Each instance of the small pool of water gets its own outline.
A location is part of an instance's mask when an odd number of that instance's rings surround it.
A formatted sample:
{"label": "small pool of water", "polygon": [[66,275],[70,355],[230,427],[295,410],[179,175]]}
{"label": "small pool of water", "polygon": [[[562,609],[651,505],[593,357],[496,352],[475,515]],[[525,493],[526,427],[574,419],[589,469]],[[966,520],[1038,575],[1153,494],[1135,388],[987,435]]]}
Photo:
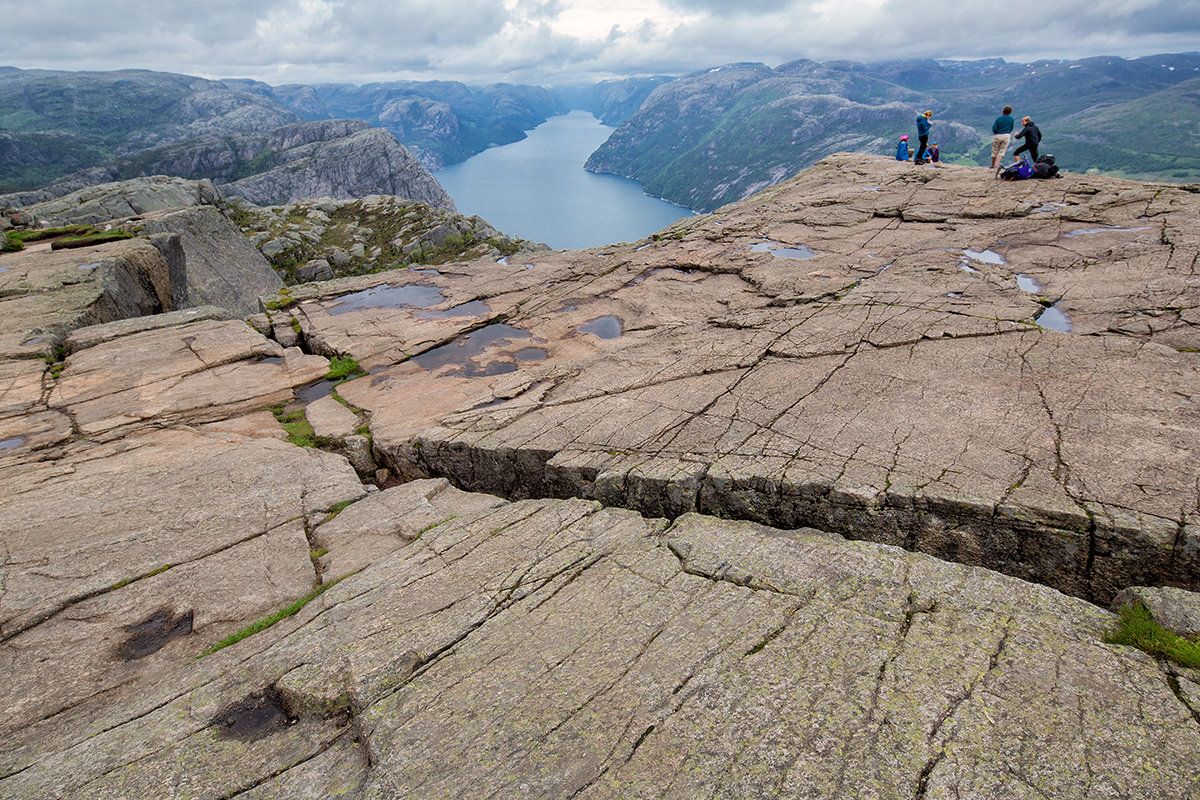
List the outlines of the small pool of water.
{"label": "small pool of water", "polygon": [[45,341],[45,337],[36,337],[23,341],[21,344],[22,347],[28,347],[37,345],[42,343]]}
{"label": "small pool of water", "polygon": [[415,312],[415,316],[425,319],[441,319],[462,317],[481,316],[490,314],[491,310],[485,301],[475,300],[452,307],[444,310],[424,309]]}
{"label": "small pool of water", "polygon": [[10,450],[22,446],[27,441],[25,437],[13,437],[1,440],[0,441],[0,451]]}
{"label": "small pool of water", "polygon": [[623,327],[620,319],[615,316],[603,316],[577,326],[577,331],[590,334],[602,339],[614,339],[620,337],[623,332]]}
{"label": "small pool of water", "polygon": [[101,266],[104,262],[93,262],[88,264],[78,265],[74,268],[82,270],[87,270],[95,268]]}
{"label": "small pool of water", "polygon": [[532,338],[527,332],[505,324],[494,324],[460,337],[455,341],[416,356],[411,361],[431,372],[446,366],[453,366],[465,377],[489,376],[513,372],[516,368],[515,362],[507,360],[493,360],[480,364],[477,359],[489,347],[499,343]]}
{"label": "small pool of water", "polygon": [[1002,265],[1007,263],[1002,255],[989,249],[981,251],[967,249],[963,251],[963,255],[969,259],[983,263],[998,265]]}
{"label": "small pool of water", "polygon": [[1020,273],[1016,277],[1017,285],[1022,290],[1034,294],[1039,294],[1043,287],[1032,277]]}
{"label": "small pool of water", "polygon": [[784,258],[792,258],[805,259],[815,257],[817,253],[805,245],[801,245],[794,247],[787,246],[781,243],[767,240],[749,247],[752,252],[769,252],[777,257]]}
{"label": "small pool of water", "polygon": [[305,405],[325,397],[331,395],[335,383],[327,379],[322,379],[300,387],[295,390],[296,397],[298,401]]}
{"label": "small pool of water", "polygon": [[528,347],[517,351],[514,355],[515,361],[536,361],[545,360],[548,356],[548,352],[542,348],[532,347]]}
{"label": "small pool of water", "polygon": [[337,315],[374,308],[401,308],[406,307],[427,308],[445,300],[440,288],[418,284],[409,284],[401,286],[380,286],[341,296],[335,304],[327,308],[328,313]]}
{"label": "small pool of water", "polygon": [[1070,333],[1072,327],[1068,315],[1055,305],[1047,308],[1035,318],[1035,322],[1038,326],[1058,332],[1063,333]]}

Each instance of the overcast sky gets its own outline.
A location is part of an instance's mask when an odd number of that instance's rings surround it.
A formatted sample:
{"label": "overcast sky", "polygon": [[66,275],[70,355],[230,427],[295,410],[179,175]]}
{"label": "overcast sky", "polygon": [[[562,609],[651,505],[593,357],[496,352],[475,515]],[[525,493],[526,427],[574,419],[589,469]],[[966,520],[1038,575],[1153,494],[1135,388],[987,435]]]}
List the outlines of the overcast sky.
{"label": "overcast sky", "polygon": [[678,74],[734,61],[757,61],[773,66],[799,58],[871,61],[916,57],[973,59],[998,56],[1010,61],[1102,55],[1133,56],[1200,51],[1200,0],[1007,0],[559,0],[206,0],[199,2],[112,0],[4,0],[0,24],[0,65],[67,70],[141,68],[221,78],[246,77],[272,83],[363,82],[398,79],[456,79],[474,83],[505,81],[548,84],[581,83],[622,75]]}

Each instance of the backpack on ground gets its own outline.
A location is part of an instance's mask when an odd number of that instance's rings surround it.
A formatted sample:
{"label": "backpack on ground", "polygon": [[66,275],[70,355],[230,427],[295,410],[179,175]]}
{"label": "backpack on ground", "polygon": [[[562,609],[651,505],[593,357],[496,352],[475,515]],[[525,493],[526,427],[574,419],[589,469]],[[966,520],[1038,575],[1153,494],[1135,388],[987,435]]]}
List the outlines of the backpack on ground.
{"label": "backpack on ground", "polygon": [[1032,164],[1022,161],[1000,170],[997,177],[1001,180],[1006,181],[1022,180],[1034,177],[1037,173]]}
{"label": "backpack on ground", "polygon": [[1049,165],[1054,166],[1056,162],[1054,156],[1050,154],[1043,154],[1038,156],[1035,160],[1035,164],[1044,163]]}

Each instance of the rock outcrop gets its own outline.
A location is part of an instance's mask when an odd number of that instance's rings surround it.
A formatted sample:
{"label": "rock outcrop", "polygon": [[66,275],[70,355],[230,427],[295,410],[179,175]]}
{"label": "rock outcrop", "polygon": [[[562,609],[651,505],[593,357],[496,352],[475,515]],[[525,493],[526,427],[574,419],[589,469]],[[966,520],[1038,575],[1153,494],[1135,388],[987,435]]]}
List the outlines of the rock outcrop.
{"label": "rock outcrop", "polygon": [[185,264],[187,287],[186,302],[175,307],[214,305],[227,309],[233,316],[246,316],[258,310],[258,297],[278,291],[282,282],[265,258],[214,205],[203,205],[150,216],[126,225],[127,229],[150,234],[175,234],[179,237]]}
{"label": "rock outcrop", "polygon": [[[185,313],[73,331],[69,355],[50,366],[22,351],[0,356],[0,656],[11,669],[0,690],[0,798],[75,800],[183,793],[197,798],[692,797],[1192,797],[1200,768],[1200,672],[1107,640],[1118,618],[1103,606],[1121,589],[1179,628],[1195,618],[1200,465],[1198,196],[1179,189],[1087,177],[1009,185],[971,168],[925,169],[860,156],[837,156],[769,192],[633,244],[346,278],[283,290],[246,322]],[[385,470],[356,469],[346,454],[368,437]],[[1069,316],[1070,334],[1048,328],[1047,306]]]}
{"label": "rock outcrop", "polygon": [[222,194],[229,198],[241,198],[257,205],[277,205],[299,200],[326,197],[345,199],[374,194],[394,195],[455,211],[453,201],[427,170],[389,132],[379,129],[367,129],[342,139],[299,146],[287,150],[287,162],[269,170],[220,186]]}
{"label": "rock outcrop", "polygon": [[195,181],[161,175],[89,186],[56,199],[28,206],[21,210],[46,226],[105,223],[153,212],[215,203],[220,197],[210,180]]}

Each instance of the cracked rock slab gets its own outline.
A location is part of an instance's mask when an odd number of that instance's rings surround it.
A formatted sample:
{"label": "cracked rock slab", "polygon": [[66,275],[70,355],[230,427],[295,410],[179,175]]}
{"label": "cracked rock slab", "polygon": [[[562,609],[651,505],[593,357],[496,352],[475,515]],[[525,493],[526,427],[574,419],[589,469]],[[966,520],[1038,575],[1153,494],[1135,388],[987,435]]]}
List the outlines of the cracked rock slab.
{"label": "cracked rock slab", "polygon": [[292,619],[212,655],[111,694],[102,708],[86,702],[14,736],[5,763],[0,798],[75,798],[144,795],[169,771],[199,796],[229,796],[236,785],[257,797],[291,797],[306,780],[333,797],[393,798],[449,796],[606,797],[1091,797],[1106,793],[1161,798],[1193,795],[1200,754],[1200,725],[1172,691],[1160,666],[1138,651],[1102,643],[1114,615],[1048,588],[889,547],[690,514],[670,525],[583,501],[532,500],[464,511],[342,581]]}

